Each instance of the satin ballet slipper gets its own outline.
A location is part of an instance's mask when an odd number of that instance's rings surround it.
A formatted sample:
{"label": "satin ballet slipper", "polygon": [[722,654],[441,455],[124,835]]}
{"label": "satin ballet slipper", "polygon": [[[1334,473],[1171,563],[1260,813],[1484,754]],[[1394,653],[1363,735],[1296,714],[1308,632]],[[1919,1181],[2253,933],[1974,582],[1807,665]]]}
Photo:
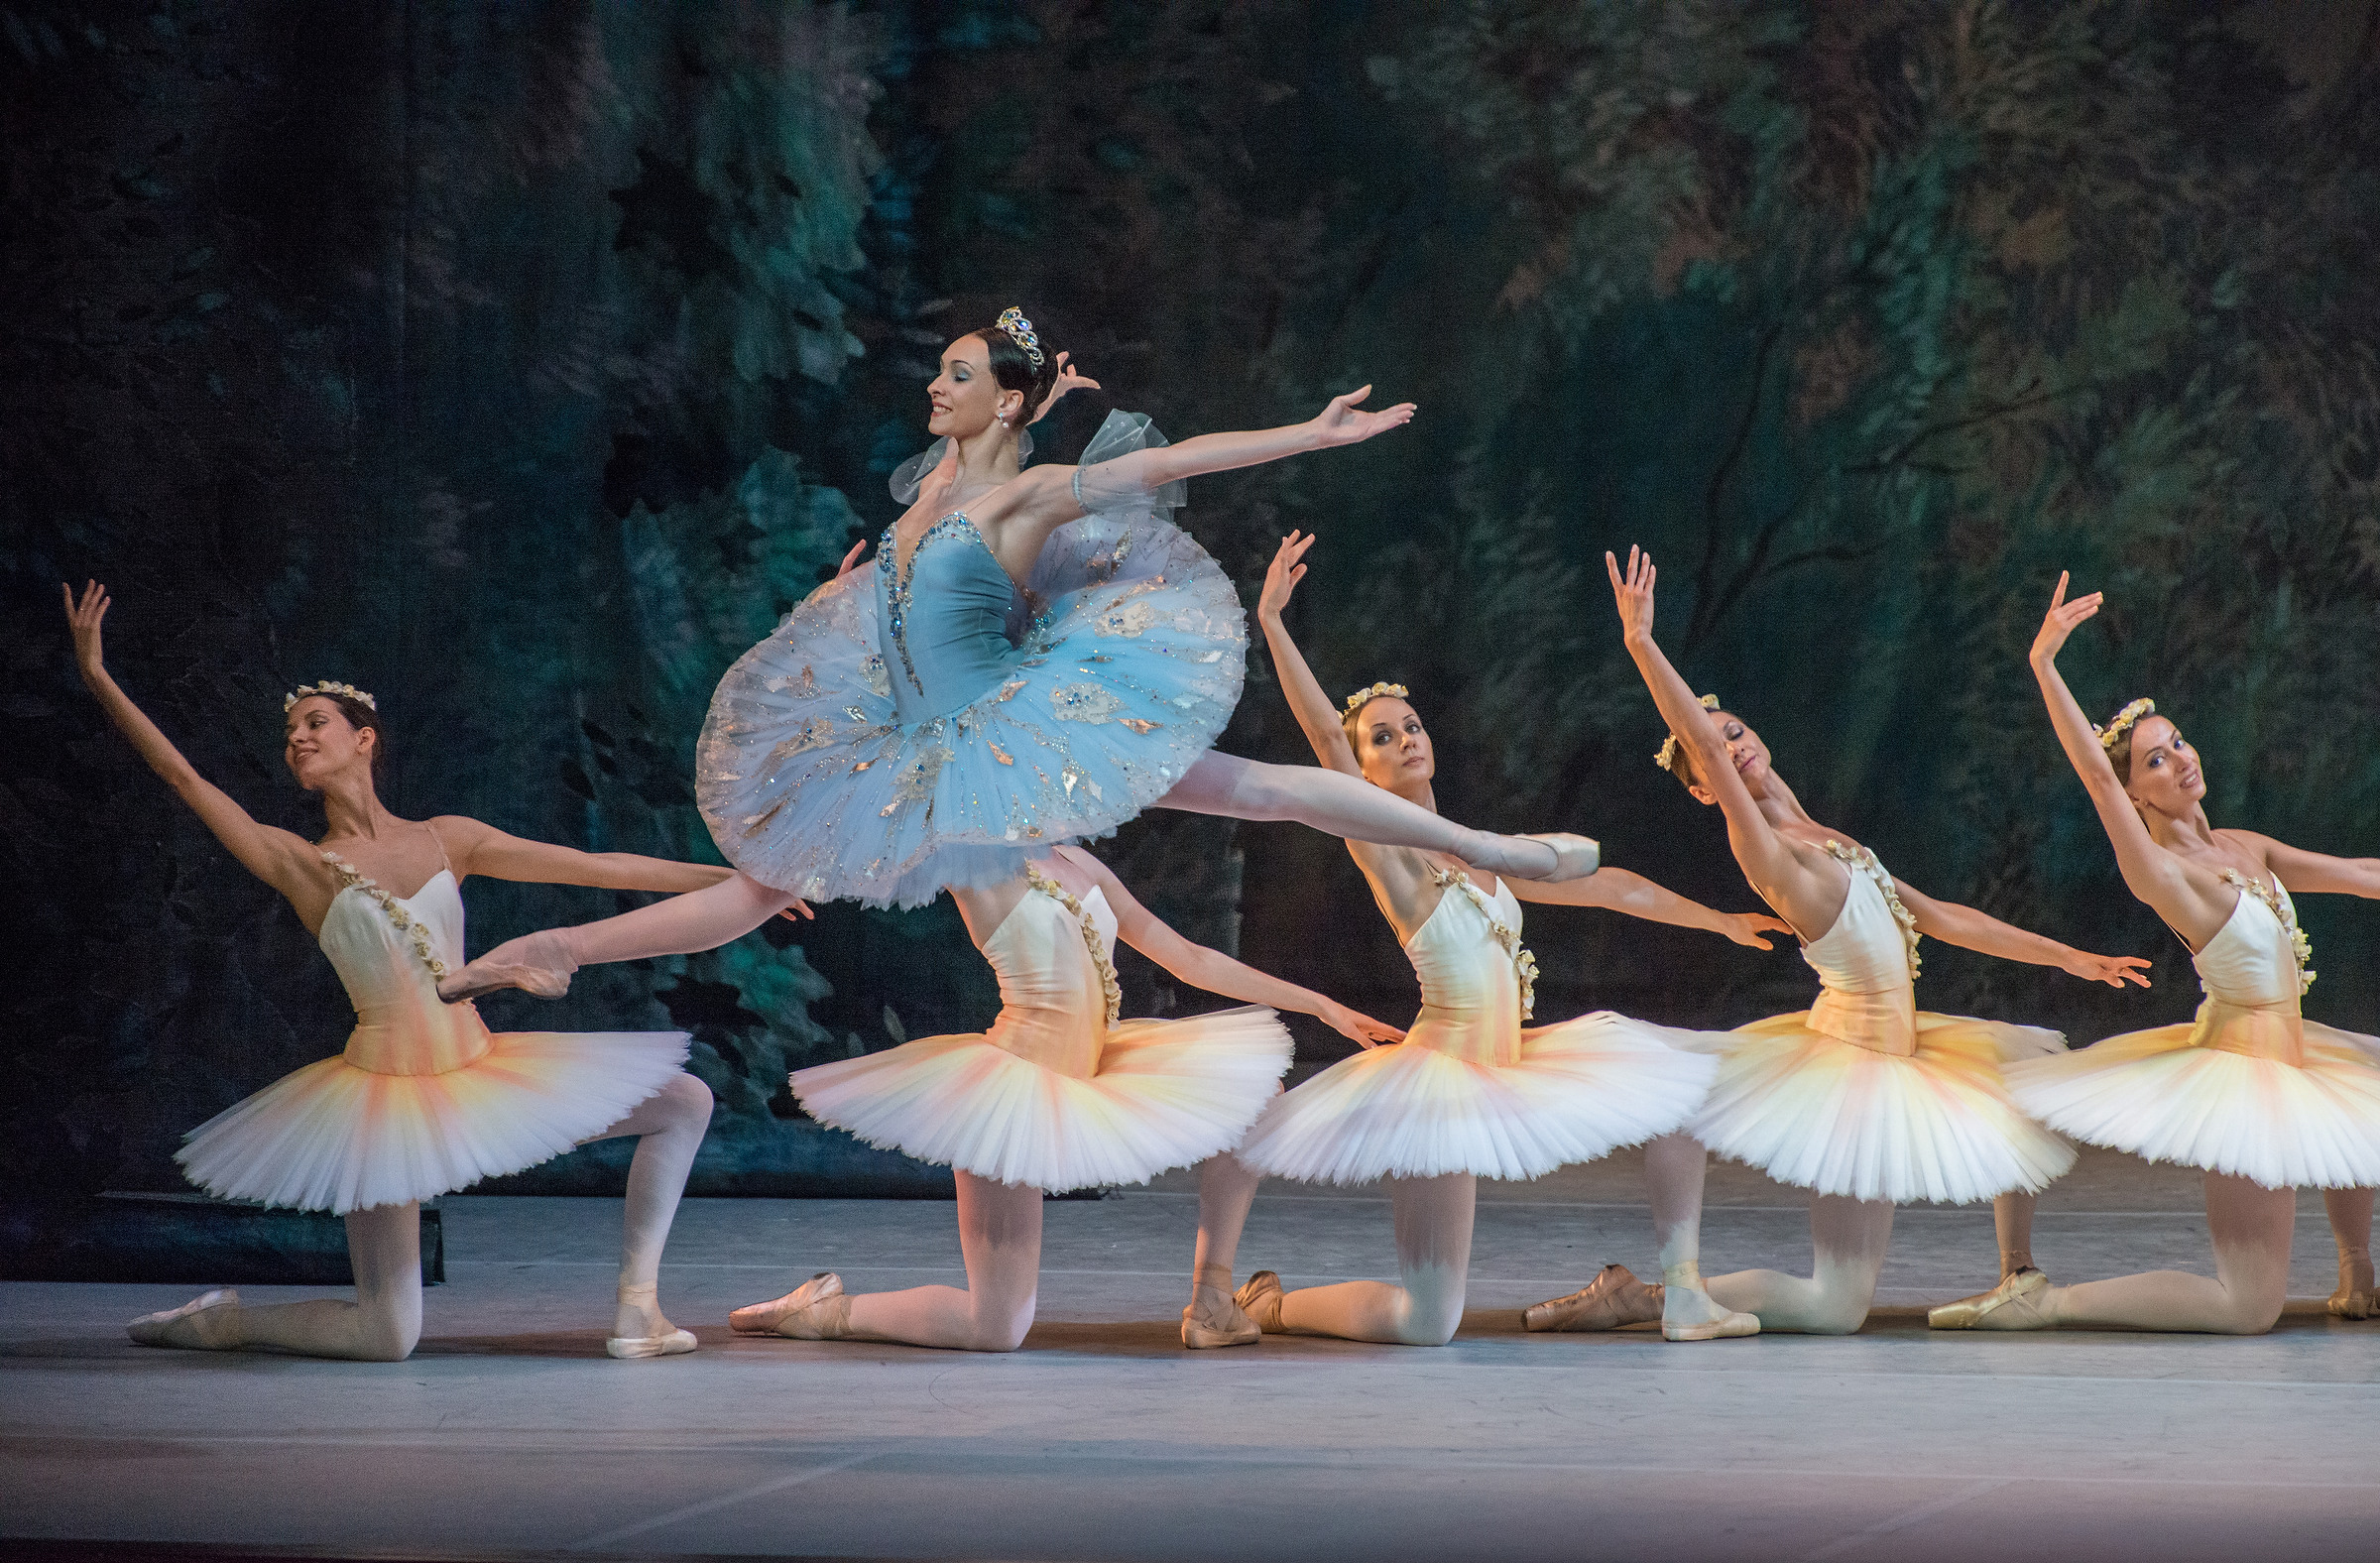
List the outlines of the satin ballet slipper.
{"label": "satin ballet slipper", "polygon": [[1234,1305],[1263,1333],[1282,1333],[1281,1310],[1284,1292],[1277,1272],[1267,1269],[1257,1271],[1235,1294]]}
{"label": "satin ballet slipper", "polygon": [[557,930],[542,930],[502,944],[439,981],[438,994],[445,1003],[454,1004],[502,990],[516,988],[541,999],[558,999],[567,993],[576,965]]}
{"label": "satin ballet slipper", "polygon": [[1510,877],[1534,880],[1541,883],[1560,883],[1593,875],[1600,866],[1600,844],[1594,839],[1568,832],[1522,834],[1515,839],[1538,842],[1552,849],[1555,859],[1553,869],[1541,876],[1515,874]]}
{"label": "satin ballet slipper", "polygon": [[1188,1349],[1218,1349],[1258,1343],[1262,1332],[1258,1325],[1229,1297],[1223,1301],[1223,1314],[1202,1313],[1197,1302],[1185,1307],[1182,1314],[1181,1337],[1183,1346]]}
{"label": "satin ballet slipper", "polygon": [[[1665,1342],[1686,1343],[1756,1336],[1762,1327],[1757,1315],[1726,1309],[1707,1293],[1697,1261],[1664,1267],[1662,1332]],[[1668,1317],[1668,1304],[1675,1299],[1685,1307],[1697,1300],[1712,1312],[1706,1317],[1674,1320]]]}
{"label": "satin ballet slipper", "polygon": [[232,1350],[242,1345],[238,1319],[240,1300],[236,1289],[220,1288],[208,1291],[178,1308],[145,1315],[128,1323],[126,1332],[135,1343],[151,1346],[205,1350]]}
{"label": "satin ballet slipper", "polygon": [[830,1339],[836,1337],[823,1332],[838,1321],[804,1317],[813,1310],[844,1295],[842,1280],[836,1272],[816,1272],[811,1279],[776,1299],[736,1309],[730,1315],[731,1328],[739,1335],[777,1335],[795,1339]]}
{"label": "satin ballet slipper", "polygon": [[2326,1311],[2332,1316],[2353,1320],[2369,1319],[2380,1312],[2380,1294],[2376,1294],[2373,1269],[2368,1257],[2342,1256],[2339,1261],[2340,1285],[2326,1301]]}
{"label": "satin ballet slipper", "polygon": [[1663,1304],[1663,1288],[1644,1284],[1624,1266],[1613,1262],[1603,1267],[1589,1285],[1564,1296],[1534,1305],[1523,1311],[1524,1328],[1532,1332],[1594,1332],[1613,1330],[1626,1325],[1659,1320]]}
{"label": "satin ballet slipper", "polygon": [[[607,1339],[606,1352],[615,1360],[641,1360],[691,1353],[699,1344],[691,1331],[673,1327],[658,1309],[655,1285],[622,1283],[617,1297],[622,1311],[633,1310],[648,1329],[658,1326],[658,1333],[638,1336],[616,1335]],[[615,1318],[616,1326],[627,1321]]]}
{"label": "satin ballet slipper", "polygon": [[1930,1309],[1927,1322],[1932,1329],[2033,1330],[2055,1328],[2054,1322],[2040,1309],[2050,1282],[2044,1272],[2030,1266],[2006,1277],[1992,1290]]}

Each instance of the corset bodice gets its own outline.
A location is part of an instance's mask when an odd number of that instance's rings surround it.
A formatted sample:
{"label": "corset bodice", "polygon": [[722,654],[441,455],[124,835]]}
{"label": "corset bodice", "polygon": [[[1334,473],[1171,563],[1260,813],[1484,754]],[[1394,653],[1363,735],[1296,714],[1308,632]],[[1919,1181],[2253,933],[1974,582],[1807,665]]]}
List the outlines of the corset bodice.
{"label": "corset bodice", "polygon": [[[473,1061],[490,1048],[489,1032],[471,1004],[447,1005],[437,995],[434,977],[412,938],[366,889],[350,884],[336,893],[319,930],[318,941],[357,1011],[357,1025],[344,1051],[348,1063],[374,1073],[402,1075],[443,1074]],[[391,899],[424,928],[429,949],[451,971],[463,965],[464,910],[453,874],[442,868],[410,899]]]}
{"label": "corset bodice", "polygon": [[1906,1056],[1916,1051],[1916,1017],[1910,943],[1884,893],[1889,878],[1874,855],[1863,851],[1848,857],[1839,853],[1850,876],[1844,904],[1828,932],[1803,946],[1802,956],[1821,978],[1822,993],[1810,1012],[1809,1025],[1823,1034],[1878,1052]]}
{"label": "corset bodice", "polygon": [[[1421,1046],[1480,1063],[1508,1066],[1519,1059],[1522,1022],[1519,974],[1514,963],[1522,921],[1521,905],[1499,879],[1492,897],[1480,893],[1493,916],[1459,882],[1445,885],[1437,907],[1403,946],[1420,983],[1422,1007],[1403,1045]],[[1514,950],[1507,950],[1495,929],[1499,923],[1509,932]]]}
{"label": "corset bodice", "polygon": [[[982,947],[999,983],[1002,1011],[988,1033],[995,1045],[1059,1073],[1085,1079],[1094,1074],[1107,1034],[1107,998],[1098,965],[1092,960],[1082,925],[1064,904],[1041,891],[1028,891]],[[1099,934],[1105,956],[1112,963],[1118,922],[1103,892],[1095,887],[1082,902]]]}
{"label": "corset bodice", "polygon": [[900,569],[893,530],[888,529],[880,544],[881,652],[891,682],[897,721],[905,727],[957,712],[997,688],[1021,654],[1009,633],[1016,591],[1013,583],[964,513],[954,513],[934,522],[918,540],[904,572]]}

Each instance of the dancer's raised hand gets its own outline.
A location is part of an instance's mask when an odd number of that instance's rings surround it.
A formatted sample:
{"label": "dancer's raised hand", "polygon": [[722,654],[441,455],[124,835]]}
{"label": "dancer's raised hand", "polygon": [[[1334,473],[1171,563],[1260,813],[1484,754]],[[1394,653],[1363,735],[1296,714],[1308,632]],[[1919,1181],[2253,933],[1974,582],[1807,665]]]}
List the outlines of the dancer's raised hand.
{"label": "dancer's raised hand", "polygon": [[60,583],[73,643],[77,667],[86,682],[90,682],[104,668],[101,625],[111,601],[103,585],[88,579],[79,601],[69,585]]}
{"label": "dancer's raised hand", "polygon": [[1038,422],[1065,396],[1078,389],[1101,389],[1100,383],[1082,374],[1069,364],[1069,353],[1061,351],[1055,357],[1056,377],[1049,393],[1039,405],[1028,422]]}
{"label": "dancer's raised hand", "polygon": [[1281,542],[1267,570],[1257,607],[1259,625],[1276,623],[1307,568],[1302,560],[1316,540],[1314,535],[1293,530]]}
{"label": "dancer's raised hand", "polygon": [[858,567],[861,555],[869,545],[869,540],[864,538],[852,546],[843,557],[834,577],[838,580]]}
{"label": "dancer's raised hand", "polygon": [[1368,1051],[1384,1042],[1401,1042],[1405,1032],[1333,1001],[1326,1001],[1323,1008],[1315,1011],[1316,1017]]}
{"label": "dancer's raised hand", "polygon": [[1414,403],[1401,403],[1379,411],[1362,410],[1359,405],[1368,397],[1372,387],[1368,385],[1334,398],[1310,423],[1319,448],[1357,443],[1410,421],[1417,410]]}
{"label": "dancer's raised hand", "polygon": [[2152,985],[2147,970],[2154,964],[2147,958],[2104,956],[2077,950],[2059,963],[2062,969],[2081,978],[2121,989],[2129,983],[2145,989]]}
{"label": "dancer's raised hand", "polygon": [[2053,661],[2075,628],[2098,612],[2103,600],[2103,593],[2093,592],[2068,602],[2066,598],[2070,577],[2068,572],[2062,571],[2049,609],[2030,651],[2030,660],[2037,668]]}
{"label": "dancer's raised hand", "polygon": [[1790,924],[1781,919],[1767,913],[1727,913],[1719,930],[1732,941],[1744,946],[1767,950],[1774,948],[1765,934],[1775,933],[1792,936],[1794,932]]}
{"label": "dancer's raised hand", "polygon": [[1614,592],[1624,640],[1632,644],[1651,640],[1654,619],[1654,590],[1657,572],[1649,555],[1632,543],[1624,575],[1614,554],[1606,549],[1606,567]]}

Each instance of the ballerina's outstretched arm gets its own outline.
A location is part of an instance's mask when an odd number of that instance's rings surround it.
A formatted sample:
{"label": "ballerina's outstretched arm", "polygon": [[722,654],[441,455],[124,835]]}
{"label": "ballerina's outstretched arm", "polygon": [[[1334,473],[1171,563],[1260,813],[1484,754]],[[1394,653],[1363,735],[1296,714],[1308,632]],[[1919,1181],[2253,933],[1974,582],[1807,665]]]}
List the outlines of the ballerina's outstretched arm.
{"label": "ballerina's outstretched arm", "polygon": [[2145,971],[2153,964],[2145,958],[2105,956],[2083,951],[2007,923],[1973,907],[1925,896],[1895,877],[1895,891],[1912,915],[1918,931],[1930,937],[1995,957],[2028,964],[2056,967],[2073,975],[2120,989],[2128,982],[2145,988],[2151,985]]}
{"label": "ballerina's outstretched arm", "polygon": [[[468,816],[437,816],[428,822],[437,831],[458,876],[476,875],[509,881],[682,894],[713,887],[736,877],[736,870],[725,866],[686,863],[622,852],[588,853],[574,848],[516,837]],[[783,909],[788,917],[812,915],[806,903],[796,900]]]}
{"label": "ballerina's outstretched arm", "polygon": [[2155,841],[2117,777],[2102,742],[2057,668],[2055,659],[2073,630],[2099,611],[2104,595],[2094,592],[2067,602],[2068,572],[2062,572],[2049,609],[2028,657],[2045,699],[2054,731],[2083,784],[2114,849],[2127,888],[2198,950],[2220,929],[2233,910],[2239,893],[2212,874],[2196,868]]}
{"label": "ballerina's outstretched arm", "polygon": [[1249,966],[1217,950],[1193,942],[1144,908],[1105,864],[1081,848],[1069,845],[1056,849],[1059,856],[1100,884],[1118,918],[1120,939],[1180,980],[1203,991],[1280,1010],[1311,1015],[1367,1048],[1402,1039],[1404,1032],[1317,993]]}

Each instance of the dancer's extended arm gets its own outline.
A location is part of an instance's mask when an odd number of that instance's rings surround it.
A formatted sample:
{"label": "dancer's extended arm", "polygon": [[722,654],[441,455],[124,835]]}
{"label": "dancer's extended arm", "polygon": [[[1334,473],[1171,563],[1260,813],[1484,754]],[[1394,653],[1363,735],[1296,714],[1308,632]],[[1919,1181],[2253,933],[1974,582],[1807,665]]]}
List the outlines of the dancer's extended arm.
{"label": "dancer's extended arm", "polygon": [[2002,921],[1975,908],[1927,897],[1896,878],[1895,891],[1911,913],[1920,934],[2010,961],[2056,967],[2082,978],[2121,989],[2129,981],[2145,988],[2151,985],[2144,972],[2152,963],[2144,958],[2103,956],[2082,951]]}
{"label": "dancer's extended arm", "polygon": [[1739,777],[1704,706],[1656,644],[1653,636],[1655,569],[1649,555],[1632,546],[1624,575],[1613,553],[1606,552],[1607,571],[1614,590],[1625,643],[1665,723],[1691,755],[1694,769],[1726,816],[1731,850],[1755,891],[1773,907],[1789,914],[1801,907],[1804,921],[1823,933],[1845,895],[1844,883],[1808,865],[1771,826]]}
{"label": "dancer's extended arm", "polygon": [[[104,666],[101,625],[111,601],[104,587],[88,581],[79,602],[70,588],[62,588],[80,676],[115,725],[154,772],[165,781],[243,866],[306,911],[310,902],[328,902],[309,875],[319,874],[320,857],[313,847],[295,833],[258,822],[236,801],[202,777],[115,682]],[[306,919],[309,926],[319,923],[322,907],[317,905]]]}
{"label": "dancer's extended arm", "polygon": [[679,894],[708,887],[735,876],[729,867],[678,862],[622,852],[589,853],[558,845],[518,838],[467,816],[440,816],[430,820],[458,873],[514,881]]}
{"label": "dancer's extended arm", "polygon": [[1302,560],[1317,539],[1293,530],[1281,542],[1267,570],[1256,611],[1281,692],[1321,766],[1357,778],[1364,774],[1350,744],[1338,710],[1320,684],[1284,625],[1281,615],[1308,567]]}
{"label": "dancer's extended arm", "polygon": [[2380,900],[2380,858],[2343,858],[2301,849],[2257,832],[2227,828],[2222,832],[2249,844],[2292,894],[2343,894]]}
{"label": "dancer's extended arm", "polygon": [[2234,908],[2238,892],[2203,870],[2196,870],[2155,841],[2116,775],[2100,739],[2059,672],[2054,660],[2075,628],[2096,614],[2104,599],[2097,591],[2067,602],[2068,572],[2062,572],[2050,607],[2028,656],[2058,739],[2082,782],[2113,847],[2127,888],[2198,950],[2219,930]]}
{"label": "dancer's extended arm", "polygon": [[1259,971],[1208,947],[1191,942],[1142,906],[1104,864],[1088,853],[1071,846],[1056,849],[1072,865],[1099,883],[1119,920],[1119,938],[1187,984],[1215,994],[1276,1009],[1311,1015],[1368,1048],[1403,1038],[1403,1032],[1314,992]]}
{"label": "dancer's extended arm", "polygon": [[1782,919],[1766,913],[1725,913],[1686,898],[1631,872],[1606,866],[1587,879],[1554,884],[1508,881],[1507,886],[1518,901],[1546,903],[1600,907],[1647,920],[1715,932],[1741,944],[1766,950],[1773,947],[1763,933],[1792,933],[1792,927]]}

